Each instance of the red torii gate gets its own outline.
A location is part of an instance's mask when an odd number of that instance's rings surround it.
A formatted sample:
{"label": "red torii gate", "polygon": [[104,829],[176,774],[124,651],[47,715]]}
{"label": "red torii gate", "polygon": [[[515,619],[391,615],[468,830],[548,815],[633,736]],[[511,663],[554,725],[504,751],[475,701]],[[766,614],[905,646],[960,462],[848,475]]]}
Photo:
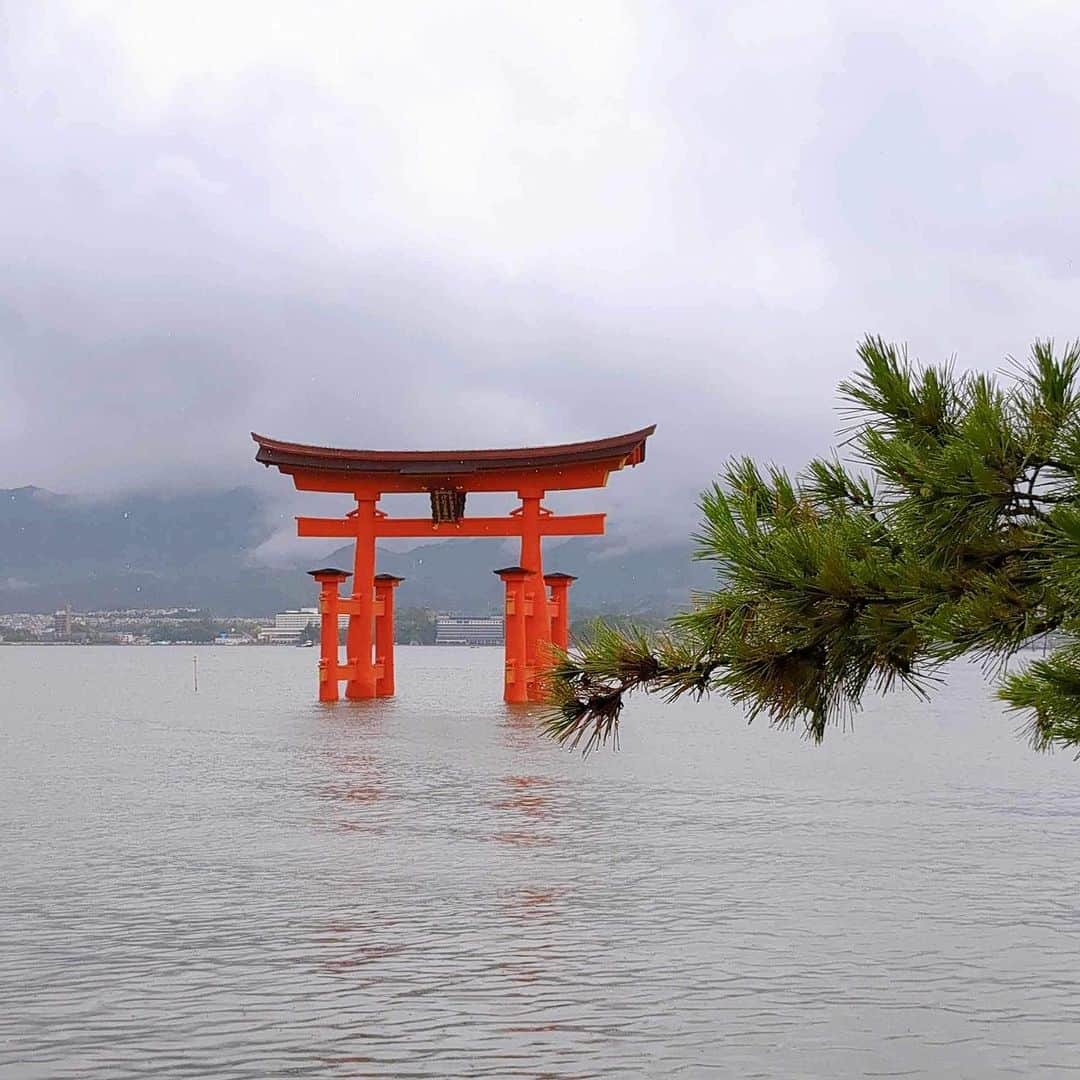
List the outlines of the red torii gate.
{"label": "red torii gate", "polygon": [[[545,696],[542,678],[550,645],[568,647],[568,589],[574,578],[565,574],[543,574],[542,541],[545,536],[601,535],[604,531],[604,514],[557,515],[541,505],[547,491],[604,487],[611,472],[643,462],[646,442],[656,425],[632,433],[595,441],[534,448],[462,451],[379,451],[340,449],[285,442],[251,433],[259,448],[255,460],[291,476],[297,490],[349,493],[357,507],[342,518],[297,517],[298,536],[355,539],[352,597],[339,597],[339,586],[350,574],[331,568],[310,572],[321,585],[320,701],[338,700],[338,680],[346,680],[346,698],[359,699],[393,695],[393,591],[401,579],[375,573],[377,538],[521,537],[520,565],[496,571],[506,585],[504,699],[509,702],[540,701]],[[468,492],[512,492],[522,503],[506,517],[464,517]],[[431,518],[391,519],[376,506],[384,494],[429,493]],[[348,614],[346,662],[341,664],[338,648],[338,613]]]}

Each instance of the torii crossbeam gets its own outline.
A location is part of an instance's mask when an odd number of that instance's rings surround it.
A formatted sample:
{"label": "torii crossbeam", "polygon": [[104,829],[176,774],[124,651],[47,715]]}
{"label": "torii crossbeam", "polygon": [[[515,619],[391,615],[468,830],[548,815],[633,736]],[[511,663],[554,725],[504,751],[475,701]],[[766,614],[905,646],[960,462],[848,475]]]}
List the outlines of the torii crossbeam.
{"label": "torii crossbeam", "polygon": [[[506,586],[504,699],[515,703],[544,699],[543,676],[551,643],[564,649],[568,642],[567,590],[573,578],[564,574],[543,574],[542,539],[548,536],[602,535],[606,521],[603,514],[556,515],[541,504],[547,491],[604,487],[611,472],[643,462],[646,442],[656,425],[628,434],[595,441],[534,448],[437,452],[348,450],[279,441],[251,433],[259,448],[255,459],[291,477],[298,490],[350,493],[357,507],[342,518],[298,517],[298,536],[355,539],[352,597],[339,598],[338,587],[348,575],[332,568],[312,572],[321,585],[322,635],[319,699],[338,700],[338,680],[346,680],[346,698],[368,698],[393,694],[393,589],[400,579],[375,574],[375,543],[378,538],[521,537],[520,565],[496,571]],[[465,517],[465,505],[468,492],[513,492],[522,503],[506,517]],[[431,518],[391,518],[376,506],[384,494],[429,493]],[[337,613],[348,614],[346,661],[341,664],[337,642]]]}

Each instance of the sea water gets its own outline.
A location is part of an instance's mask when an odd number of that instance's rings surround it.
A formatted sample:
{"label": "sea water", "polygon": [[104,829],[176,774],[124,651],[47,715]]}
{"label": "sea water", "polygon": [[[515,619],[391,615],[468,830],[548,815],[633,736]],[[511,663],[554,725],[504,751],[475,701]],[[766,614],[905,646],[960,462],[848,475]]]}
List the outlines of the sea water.
{"label": "sea water", "polygon": [[0,1075],[13,1078],[152,1077],[1039,1077],[1080,1075],[1080,761],[1031,752],[975,667],[956,666],[929,704],[901,693],[871,704],[849,732],[833,731],[822,748],[746,720],[722,701],[673,705],[640,698],[626,710],[620,750],[581,759],[541,736],[534,711],[502,705],[500,650],[399,648],[396,700],[318,705],[312,651],[292,648],[0,648]]}

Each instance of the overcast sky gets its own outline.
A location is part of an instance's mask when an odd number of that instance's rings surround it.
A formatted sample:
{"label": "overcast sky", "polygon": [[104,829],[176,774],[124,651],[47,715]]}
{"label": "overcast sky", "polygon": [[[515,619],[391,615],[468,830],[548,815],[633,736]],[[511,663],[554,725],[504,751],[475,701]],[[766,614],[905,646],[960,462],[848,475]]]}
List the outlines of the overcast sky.
{"label": "overcast sky", "polygon": [[69,492],[248,483],[276,492],[289,482],[254,465],[250,429],[289,439],[376,448],[512,445],[597,437],[658,423],[646,464],[593,500],[639,531],[687,530],[696,494],[729,455],[746,452],[794,465],[829,446],[836,423],[834,391],[866,330],[905,342],[922,358],[995,368],[1037,336],[1080,336],[1080,64],[1080,4],[1027,1],[959,4],[767,2],[380,3],[0,1],[0,486],[35,484]]}

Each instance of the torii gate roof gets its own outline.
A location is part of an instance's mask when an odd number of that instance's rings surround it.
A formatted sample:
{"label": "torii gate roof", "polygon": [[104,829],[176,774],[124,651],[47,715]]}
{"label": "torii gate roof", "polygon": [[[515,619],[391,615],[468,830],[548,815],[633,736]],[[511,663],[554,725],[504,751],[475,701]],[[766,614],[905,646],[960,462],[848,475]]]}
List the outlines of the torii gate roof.
{"label": "torii gate roof", "polygon": [[252,432],[252,438],[258,445],[256,460],[293,476],[297,487],[341,491],[365,481],[377,483],[383,490],[420,491],[446,486],[467,490],[508,490],[525,475],[543,475],[550,488],[603,485],[608,473],[644,461],[646,441],[655,431],[655,424],[637,431],[598,440],[547,446],[506,449],[426,451],[395,451],[333,448],[277,440]]}

